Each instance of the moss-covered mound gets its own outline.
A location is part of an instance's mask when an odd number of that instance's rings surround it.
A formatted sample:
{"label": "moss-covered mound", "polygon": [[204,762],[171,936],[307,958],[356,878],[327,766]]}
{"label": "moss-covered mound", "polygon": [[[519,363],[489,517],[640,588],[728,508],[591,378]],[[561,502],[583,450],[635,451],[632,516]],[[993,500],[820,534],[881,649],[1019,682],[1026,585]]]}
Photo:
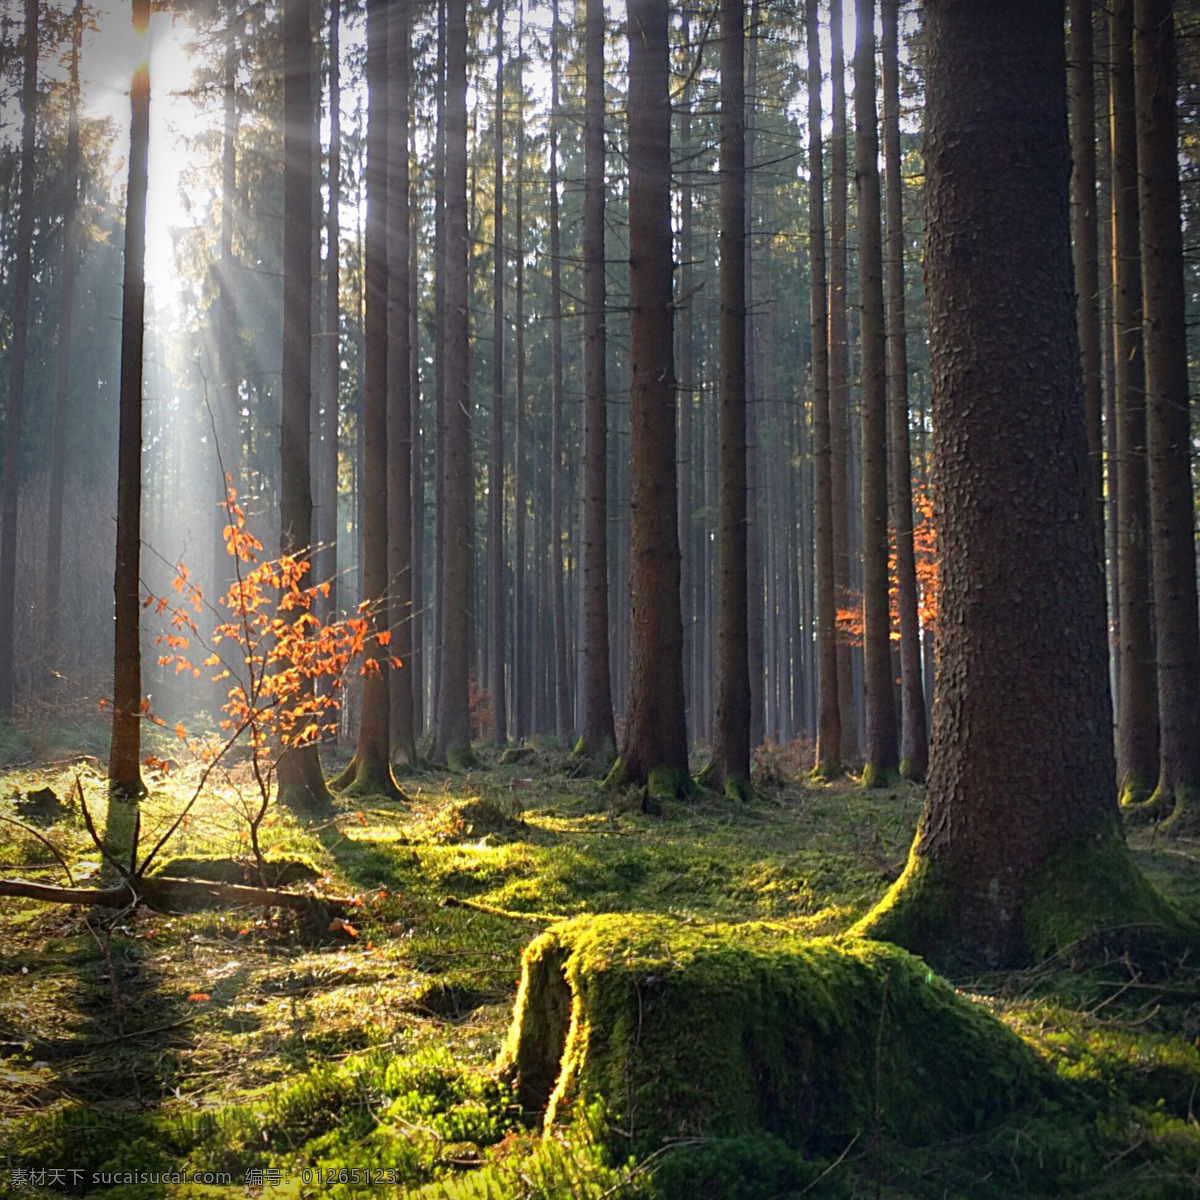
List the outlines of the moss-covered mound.
{"label": "moss-covered mound", "polygon": [[890,945],[856,940],[807,940],[764,924],[698,924],[661,917],[614,914],[566,922],[541,935],[526,949],[514,1018],[502,1062],[528,1112],[544,1110],[547,1126],[564,1118],[573,1102],[601,1097],[624,1152],[647,1153],[672,1138],[732,1136],[765,1131],[807,1151],[839,1150],[858,1133],[880,1133],[917,1145],[973,1130],[1043,1094],[1054,1085],[1040,1060],[1021,1040],[981,1007],[963,998],[918,959]]}

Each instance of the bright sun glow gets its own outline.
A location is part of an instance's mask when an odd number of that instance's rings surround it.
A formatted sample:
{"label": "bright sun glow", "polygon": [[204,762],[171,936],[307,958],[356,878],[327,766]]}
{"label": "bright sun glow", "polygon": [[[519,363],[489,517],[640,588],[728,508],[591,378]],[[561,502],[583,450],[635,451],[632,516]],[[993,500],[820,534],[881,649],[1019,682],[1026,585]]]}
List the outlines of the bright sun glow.
{"label": "bright sun glow", "polygon": [[110,118],[119,134],[114,151],[114,184],[123,185],[126,171],[130,114],[129,87],[135,67],[149,53],[151,81],[151,120],[147,214],[146,280],[159,321],[168,323],[178,290],[172,230],[191,222],[181,195],[181,177],[189,161],[187,145],[209,119],[198,108],[190,93],[195,67],[185,45],[189,31],[171,14],[154,13],[146,38],[132,32],[129,4],[108,4],[97,12],[97,28],[86,36],[81,55],[81,85],[84,109],[90,117]]}

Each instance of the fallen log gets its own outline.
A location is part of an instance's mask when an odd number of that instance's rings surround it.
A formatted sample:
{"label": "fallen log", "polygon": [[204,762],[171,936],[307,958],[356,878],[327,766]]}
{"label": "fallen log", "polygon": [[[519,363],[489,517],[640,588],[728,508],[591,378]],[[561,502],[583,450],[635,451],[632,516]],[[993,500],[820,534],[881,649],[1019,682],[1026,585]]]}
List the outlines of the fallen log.
{"label": "fallen log", "polygon": [[334,915],[359,905],[354,897],[323,897],[274,889],[182,878],[146,876],[132,884],[126,881],[106,888],[63,887],[21,880],[0,879],[0,896],[14,896],[52,903],[122,908],[141,902],[155,909],[183,905],[280,907],[307,913],[321,907]]}

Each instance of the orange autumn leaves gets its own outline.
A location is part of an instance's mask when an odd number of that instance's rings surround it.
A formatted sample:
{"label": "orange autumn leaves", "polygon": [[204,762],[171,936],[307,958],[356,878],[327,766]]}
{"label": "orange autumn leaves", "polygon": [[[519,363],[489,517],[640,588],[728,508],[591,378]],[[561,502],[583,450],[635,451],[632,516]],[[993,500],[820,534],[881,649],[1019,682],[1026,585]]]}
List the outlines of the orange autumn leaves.
{"label": "orange autumn leaves", "polygon": [[[225,546],[236,565],[236,578],[220,601],[220,617],[206,646],[211,652],[200,665],[213,670],[214,681],[230,681],[221,724],[226,744],[245,732],[251,751],[265,750],[272,741],[281,750],[315,743],[329,711],[336,708],[345,670],[355,658],[362,657],[361,673],[378,672],[383,665],[400,665],[384,651],[391,638],[386,629],[372,636],[370,621],[361,607],[359,615],[322,624],[313,610],[319,597],[329,595],[329,583],[304,584],[310,562],[290,555],[260,563],[261,543],[250,531],[230,479],[225,506],[229,519],[224,531]],[[158,664],[201,675],[187,653],[200,636],[197,618],[206,608],[200,587],[190,579],[186,566],[178,565],[173,585],[180,599],[172,605],[170,597],[146,597],[145,606],[155,605],[157,613],[169,612],[171,629],[156,640],[167,652],[159,656]],[[333,685],[319,694],[313,683],[326,676]],[[222,751],[218,740],[203,752],[210,758]],[[174,731],[182,740],[188,732],[179,724]]]}
{"label": "orange autumn leaves", "polygon": [[[918,593],[918,617],[923,628],[931,632],[936,625],[938,576],[936,531],[934,526],[932,498],[926,489],[914,490],[914,544]],[[843,597],[851,603],[839,606],[837,614],[838,640],[853,645],[862,645],[864,630],[861,592],[847,588]],[[891,638],[899,641],[898,598],[896,575],[895,534],[893,529],[890,533],[891,548],[889,554],[889,589]]]}

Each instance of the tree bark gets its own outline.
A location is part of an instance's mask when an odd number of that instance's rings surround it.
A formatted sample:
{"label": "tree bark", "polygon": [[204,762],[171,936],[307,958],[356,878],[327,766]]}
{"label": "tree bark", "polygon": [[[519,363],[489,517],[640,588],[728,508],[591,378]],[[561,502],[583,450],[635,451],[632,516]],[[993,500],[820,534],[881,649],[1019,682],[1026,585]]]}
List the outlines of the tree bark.
{"label": "tree bark", "polygon": [[1151,614],[1146,436],[1135,107],[1132,48],[1132,0],[1114,0],[1112,7],[1112,74],[1111,105],[1113,230],[1114,349],[1117,420],[1120,603],[1117,767],[1122,803],[1139,803],[1150,797],[1158,767],[1156,677]]}
{"label": "tree bark", "polygon": [[815,774],[820,778],[833,778],[841,773],[841,716],[839,707],[833,517],[831,431],[830,426],[829,323],[827,302],[821,97],[821,73],[818,0],[808,0],[807,19],[809,151],[809,222],[813,403],[813,445],[815,485],[815,569],[816,579],[818,706]]}
{"label": "tree bark", "polygon": [[[311,307],[312,273],[310,246],[313,215],[311,201],[311,39],[308,4],[300,0],[283,0],[284,100],[283,330],[280,449],[281,453],[280,484],[281,554],[306,559],[312,555],[312,503],[310,473]],[[278,797],[284,804],[301,810],[328,807],[331,803],[315,744],[286,750],[280,757],[277,769]],[[311,571],[300,582],[307,587]]]}
{"label": "tree bark", "polygon": [[720,200],[719,269],[720,274],[719,387],[717,670],[714,731],[709,773],[712,782],[734,800],[750,796],[751,694],[748,633],[747,556],[746,236],[746,102],[744,68],[744,5],[741,0],[720,0],[721,66],[719,155]]}
{"label": "tree bark", "polygon": [[442,577],[441,650],[441,679],[434,754],[436,760],[454,768],[472,764],[469,692],[470,658],[470,566],[473,483],[470,458],[468,350],[467,106],[467,35],[466,0],[447,0],[446,153],[446,232],[444,470],[444,537]]}
{"label": "tree bark", "polygon": [[411,214],[409,161],[411,10],[410,0],[394,0],[388,7],[388,58],[387,91],[388,114],[387,197],[387,401],[388,589],[393,658],[400,664],[390,671],[390,741],[393,754],[410,767],[417,763],[414,674],[413,458],[412,436],[413,416],[410,261]]}
{"label": "tree bark", "polygon": [[46,547],[46,594],[44,619],[45,670],[50,686],[57,680],[60,663],[60,625],[63,513],[67,427],[70,409],[70,373],[74,308],[74,286],[79,254],[78,208],[80,183],[79,105],[79,74],[78,67],[83,25],[83,1],[75,0],[72,21],[72,42],[69,72],[69,106],[66,160],[66,202],[64,206],[62,275],[58,318],[55,387],[51,435]]}
{"label": "tree bark", "polygon": [[899,766],[891,652],[888,556],[887,353],[884,313],[880,183],[878,167],[879,145],[875,103],[875,73],[874,0],[856,0],[857,32],[855,58],[856,185],[861,332],[862,488],[865,731],[863,780],[867,787],[886,785],[893,781]]}
{"label": "tree bark", "polygon": [[558,150],[560,27],[557,0],[550,0],[553,13],[551,36],[551,105],[549,121],[549,161],[548,165],[551,293],[552,409],[550,529],[555,723],[560,746],[569,743],[572,733],[571,691],[568,670],[566,616],[564,587],[563,486],[565,472],[563,436],[563,383],[561,249],[558,189],[559,185]]}
{"label": "tree bark", "polygon": [[498,1],[496,11],[496,62],[494,128],[494,192],[493,215],[494,243],[492,384],[492,413],[488,468],[488,512],[487,557],[490,658],[490,682],[493,710],[493,744],[500,748],[507,741],[506,664],[506,603],[504,536],[504,432],[505,346],[504,308],[505,264],[504,231],[504,69],[503,6]]}
{"label": "tree bark", "polygon": [[530,734],[532,682],[529,639],[526,530],[527,526],[525,350],[524,269],[525,240],[523,207],[525,134],[523,101],[524,95],[523,60],[524,4],[521,0],[519,11],[516,93],[517,97],[516,168],[514,210],[516,259],[515,280],[515,352],[514,539],[514,656],[513,689],[514,735],[519,744]]}
{"label": "tree bark", "polygon": [[[19,197],[12,303],[12,328],[9,352],[10,377],[5,422],[3,482],[0,486],[0,720],[11,719],[14,685],[14,634],[17,555],[17,532],[21,438],[23,417],[34,211],[34,167],[37,96],[39,0],[26,0],[22,84],[22,122]],[[133,722],[138,720],[136,707],[140,700],[140,689],[134,707]],[[133,585],[136,598],[137,574],[134,570]],[[131,151],[131,181],[134,160]],[[134,746],[136,775],[136,736]]]}
{"label": "tree bark", "polygon": [[930,322],[934,479],[940,552],[939,651],[930,775],[924,810],[906,872],[856,931],[898,942],[942,967],[973,963],[1012,965],[1040,959],[1094,932],[1144,921],[1172,921],[1168,911],[1133,867],[1120,832],[1110,738],[1102,574],[1095,553],[1069,236],[1063,4],[1038,0],[929,0],[925,8],[927,65],[927,212],[926,277]]}
{"label": "tree bark", "polygon": [[[150,90],[149,66],[143,61],[135,72],[131,89],[131,126],[125,231],[120,384],[116,563],[114,577],[115,622],[114,633],[113,715],[108,771],[109,791],[117,798],[135,799],[146,791],[140,774],[140,729],[142,694],[140,639],[140,588],[142,401],[145,284],[144,269]],[[133,0],[133,29],[144,37],[149,22],[149,0]],[[5,477],[15,479],[16,462]]]}
{"label": "tree bark", "polygon": [[1097,554],[1103,557],[1104,535],[1101,354],[1100,345],[1098,227],[1096,187],[1096,144],[1093,12],[1094,0],[1070,0],[1070,53],[1069,73],[1071,124],[1073,254],[1079,336],[1081,352]]}
{"label": "tree bark", "polygon": [[583,552],[584,625],[581,750],[593,763],[606,770],[614,757],[616,743],[611,696],[608,588],[607,414],[605,237],[604,54],[605,21],[603,0],[587,0],[585,40],[586,74],[584,124],[585,179],[584,184],[584,302],[585,337],[584,356],[585,389],[584,432],[584,540]]}
{"label": "tree bark", "polygon": [[1160,760],[1156,797],[1161,806],[1174,802],[1170,830],[1194,834],[1200,827],[1200,633],[1196,585],[1195,516],[1190,457],[1189,389],[1177,134],[1175,26],[1170,0],[1136,0],[1134,8],[1141,254],[1145,319],[1147,425],[1154,592],[1158,661],[1158,706],[1160,721]]}
{"label": "tree bark", "polygon": [[682,631],[679,604],[679,556],[676,494],[672,269],[668,6],[665,0],[627,0],[627,32],[629,48],[629,254],[631,377],[631,567],[630,576],[631,626],[629,703],[621,757],[610,773],[610,782],[645,783],[653,793],[672,796],[689,793],[694,786],[688,772],[682,672]]}
{"label": "tree bark", "polygon": [[900,639],[902,728],[900,754],[900,774],[907,779],[923,782],[928,764],[928,733],[924,696],[915,558],[909,423],[908,370],[904,262],[903,184],[899,124],[899,75],[898,52],[899,0],[882,0],[883,119],[886,180],[886,239],[883,265],[887,303],[887,384],[891,462],[892,523],[896,542],[897,595]]}
{"label": "tree bark", "polygon": [[[847,279],[848,273],[847,234],[847,181],[848,157],[843,39],[842,0],[830,0],[832,104],[830,203],[829,324],[829,372],[832,515],[836,605],[838,612],[850,607],[850,532],[847,471],[848,399]],[[837,642],[839,704],[841,711],[841,750],[844,763],[858,755],[858,736],[850,643],[839,634]]]}
{"label": "tree bark", "polygon": [[[689,70],[680,101],[680,115],[679,256],[680,260],[679,339],[679,530],[681,554],[681,613],[683,636],[685,711],[690,745],[697,738],[696,661],[697,630],[695,596],[695,552],[693,484],[694,405],[695,399],[693,186],[692,137],[693,73]],[[691,53],[691,16],[686,10],[682,15],[682,42],[686,52]]]}

